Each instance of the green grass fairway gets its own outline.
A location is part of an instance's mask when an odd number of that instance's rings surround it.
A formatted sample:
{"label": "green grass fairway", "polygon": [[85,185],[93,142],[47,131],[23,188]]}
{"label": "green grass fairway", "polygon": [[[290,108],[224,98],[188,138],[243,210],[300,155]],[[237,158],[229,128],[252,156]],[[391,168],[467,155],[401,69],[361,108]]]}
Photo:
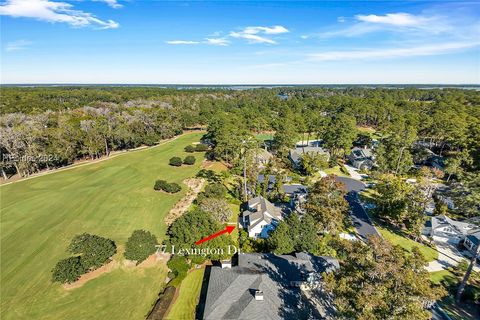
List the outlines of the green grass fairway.
{"label": "green grass fairway", "polygon": [[414,246],[418,247],[425,257],[426,261],[429,262],[434,260],[438,258],[438,252],[432,248],[414,241],[410,239],[403,237],[390,231],[385,228],[376,225],[376,228],[379,230],[383,237],[394,245],[398,245],[404,249],[408,251],[412,250]]}
{"label": "green grass fairway", "polygon": [[197,306],[200,293],[205,268],[200,269],[188,273],[187,277],[183,280],[180,288],[179,294],[172,308],[165,319],[178,320],[194,320],[195,318],[196,304]]}
{"label": "green grass fairway", "polygon": [[64,290],[60,285],[51,283],[51,270],[59,259],[67,257],[66,249],[73,235],[86,232],[110,238],[122,247],[133,230],[142,228],[153,232],[161,242],[166,231],[163,219],[169,210],[186,192],[185,185],[180,193],[173,195],[153,191],[153,184],[157,178],[179,183],[198,172],[204,153],[193,153],[198,161],[192,166],[172,167],[168,165],[169,158],[176,156],[185,157],[184,147],[200,139],[202,133],[189,133],[157,147],[124,153],[108,160],[39,177],[0,187],[1,203],[1,319],[143,319],[164,284],[165,270],[160,266],[139,270],[122,267],[89,282],[82,287],[69,291]]}

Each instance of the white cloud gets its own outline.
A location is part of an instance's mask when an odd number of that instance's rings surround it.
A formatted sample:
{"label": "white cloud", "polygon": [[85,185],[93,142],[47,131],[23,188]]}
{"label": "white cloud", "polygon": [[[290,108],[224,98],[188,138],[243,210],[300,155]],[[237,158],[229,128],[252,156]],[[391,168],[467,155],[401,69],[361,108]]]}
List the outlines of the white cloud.
{"label": "white cloud", "polygon": [[337,18],[337,22],[342,23],[344,23],[346,21],[345,17],[341,16]]}
{"label": "white cloud", "polygon": [[204,43],[206,44],[220,46],[228,46],[229,42],[227,39],[223,38],[206,38]]}
{"label": "white cloud", "polygon": [[107,4],[109,6],[115,9],[122,8],[123,6],[122,4],[118,3],[118,0],[93,0],[96,1],[103,2]]}
{"label": "white cloud", "polygon": [[450,43],[434,44],[419,46],[404,48],[395,48],[377,49],[361,50],[339,51],[329,51],[320,53],[310,54],[309,56],[311,60],[320,61],[362,60],[363,59],[383,59],[403,57],[428,56],[433,55],[445,54],[475,47],[480,45],[480,42],[452,42]]}
{"label": "white cloud", "polygon": [[5,51],[9,52],[23,50],[28,48],[28,47],[33,43],[27,40],[18,40],[16,41],[10,42],[6,44],[5,49]]}
{"label": "white cloud", "polygon": [[167,44],[174,45],[196,45],[200,43],[201,42],[196,41],[182,40],[169,40],[171,41],[166,41]]}
{"label": "white cloud", "polygon": [[290,31],[289,30],[282,26],[278,25],[277,26],[269,27],[258,26],[256,27],[248,27],[244,29],[243,33],[254,34],[262,33],[269,34],[278,34],[287,33]]}
{"label": "white cloud", "polygon": [[229,35],[235,38],[242,38],[247,40],[251,43],[263,43],[276,44],[276,41],[263,35],[275,35],[289,32],[289,30],[282,26],[276,25],[278,26],[266,27],[262,26],[248,27],[245,28],[241,31],[231,31]]}
{"label": "white cloud", "polygon": [[92,14],[78,10],[74,10],[71,4],[64,2],[59,2],[47,0],[8,0],[0,5],[0,15],[4,15],[14,17],[18,17],[31,18],[54,23],[59,22],[68,24],[75,27],[96,26],[102,29],[109,29],[118,28],[119,24],[112,20],[103,21],[99,19]]}
{"label": "white cloud", "polygon": [[406,13],[390,13],[385,15],[376,15],[372,14],[368,15],[356,15],[355,17],[358,21],[370,23],[375,24],[380,24],[396,26],[405,27],[414,27],[424,25],[433,19],[417,15],[414,15]]}
{"label": "white cloud", "polygon": [[277,43],[273,40],[268,38],[253,34],[250,34],[242,32],[231,32],[230,35],[231,37],[238,38],[242,38],[247,40],[251,43],[264,43],[275,44]]}

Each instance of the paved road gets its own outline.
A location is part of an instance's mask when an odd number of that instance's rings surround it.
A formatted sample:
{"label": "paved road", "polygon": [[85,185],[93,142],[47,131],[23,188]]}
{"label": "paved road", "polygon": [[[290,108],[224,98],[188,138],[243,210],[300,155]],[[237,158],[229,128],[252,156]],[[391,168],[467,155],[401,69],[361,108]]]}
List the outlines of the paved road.
{"label": "paved road", "polygon": [[359,199],[358,192],[365,189],[365,185],[361,182],[357,180],[345,177],[337,177],[337,180],[344,183],[348,192],[345,198],[348,202],[350,206],[350,213],[353,224],[356,229],[358,236],[364,240],[366,240],[370,236],[381,236],[373,224],[367,213],[361,204]]}

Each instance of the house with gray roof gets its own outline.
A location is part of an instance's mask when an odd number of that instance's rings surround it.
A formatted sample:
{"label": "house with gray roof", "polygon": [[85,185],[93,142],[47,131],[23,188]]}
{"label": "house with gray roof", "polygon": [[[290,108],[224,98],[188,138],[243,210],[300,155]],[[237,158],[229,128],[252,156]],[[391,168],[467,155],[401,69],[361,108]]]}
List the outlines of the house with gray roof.
{"label": "house with gray roof", "polygon": [[240,253],[238,257],[238,265],[231,268],[211,267],[208,277],[208,285],[204,299],[201,303],[203,307],[203,319],[321,319],[328,318],[332,313],[327,295],[320,302],[324,302],[325,308],[318,304],[318,298],[314,303],[302,293],[311,289],[321,293],[321,272],[331,272],[339,268],[339,264],[337,260],[331,257],[324,257],[303,253],[298,253],[294,255],[277,255],[270,253],[254,253],[250,254]]}
{"label": "house with gray roof", "polygon": [[373,167],[374,163],[374,157],[371,149],[369,148],[363,148],[355,147],[353,148],[352,148],[351,152],[348,158],[352,166],[360,170],[369,170]]}
{"label": "house with gray roof", "polygon": [[457,221],[452,219],[445,215],[440,215],[431,218],[431,224],[429,232],[431,237],[435,237],[439,241],[448,242],[454,244],[458,244],[462,240],[468,235],[477,230],[476,226],[468,222]]}
{"label": "house with gray roof", "polygon": [[465,238],[463,243],[466,248],[471,254],[475,254],[476,248],[477,250],[478,245],[480,245],[480,230],[479,230],[472,233],[468,234]]}
{"label": "house with gray roof", "polygon": [[305,154],[321,154],[326,156],[327,161],[329,160],[330,156],[329,152],[321,147],[321,143],[319,141],[315,140],[316,141],[308,142],[308,145],[296,145],[295,148],[289,151],[289,158],[291,161],[294,168],[300,169],[302,165],[302,156]]}
{"label": "house with gray roof", "polygon": [[290,204],[291,208],[301,214],[305,213],[305,206],[307,199],[308,190],[307,186],[300,184],[283,184],[282,189],[283,187],[283,192],[290,200]]}
{"label": "house with gray roof", "polygon": [[248,208],[242,213],[242,224],[244,229],[248,232],[249,236],[255,239],[259,237],[262,238],[267,238],[270,231],[274,230],[278,224],[283,218],[282,210],[274,205],[262,196],[259,196],[249,200],[247,204]]}

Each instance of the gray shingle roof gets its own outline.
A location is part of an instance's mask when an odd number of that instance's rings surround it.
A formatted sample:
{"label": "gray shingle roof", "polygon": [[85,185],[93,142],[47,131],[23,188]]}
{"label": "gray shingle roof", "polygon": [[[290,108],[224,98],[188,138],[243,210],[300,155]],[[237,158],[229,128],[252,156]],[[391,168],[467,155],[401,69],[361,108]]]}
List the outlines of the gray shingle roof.
{"label": "gray shingle roof", "polygon": [[[330,257],[317,257],[306,253],[294,256],[286,255],[279,256],[272,254],[239,254],[239,265],[229,269],[223,269],[219,267],[212,267],[210,275],[205,304],[204,319],[303,319],[313,312],[312,307],[303,299],[299,288],[291,285],[291,281],[298,281],[305,280],[308,272],[317,272],[330,271],[338,267],[338,261]],[[254,295],[255,290],[261,290],[264,294],[264,301],[255,300]]]}
{"label": "gray shingle roof", "polygon": [[249,221],[254,223],[248,226],[249,231],[255,226],[262,221],[264,221],[270,224],[272,221],[272,219],[281,220],[282,218],[282,212],[280,208],[276,207],[270,202],[262,196],[257,197],[253,198],[248,201],[248,207],[256,209],[253,211],[247,210],[243,212],[243,217],[249,217]]}
{"label": "gray shingle roof", "polygon": [[290,159],[295,163],[299,163],[302,154],[307,153],[312,153],[317,154],[315,153],[324,154],[328,156],[329,156],[329,152],[321,147],[317,146],[306,146],[302,147],[295,147],[295,149],[291,149],[289,153]]}

